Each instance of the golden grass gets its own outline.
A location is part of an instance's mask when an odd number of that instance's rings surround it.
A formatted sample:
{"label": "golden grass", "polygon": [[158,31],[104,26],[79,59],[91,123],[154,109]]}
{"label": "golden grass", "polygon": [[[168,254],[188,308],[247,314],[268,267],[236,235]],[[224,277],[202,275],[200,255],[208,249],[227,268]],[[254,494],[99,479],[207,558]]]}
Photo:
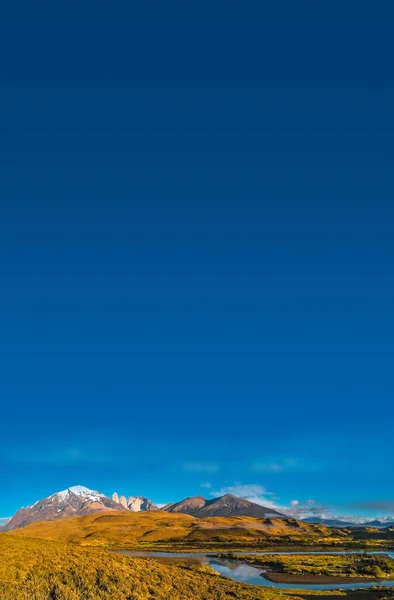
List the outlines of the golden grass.
{"label": "golden grass", "polygon": [[199,548],[205,544],[231,544],[235,546],[254,545],[268,541],[292,543],[309,541],[316,543],[328,539],[330,543],[343,543],[343,537],[332,538],[332,530],[292,520],[272,519],[257,519],[250,517],[213,517],[201,519],[182,514],[154,511],[143,513],[135,513],[129,512],[96,514],[55,521],[37,522],[14,532],[15,535],[34,537],[91,546],[134,548],[166,544]]}
{"label": "golden grass", "polygon": [[286,598],[297,598],[296,594],[243,585],[217,575],[205,566],[163,564],[152,559],[125,558],[96,548],[83,548],[62,543],[33,539],[19,535],[4,533],[0,535],[0,600],[231,600],[272,600],[279,597]]}
{"label": "golden grass", "polygon": [[387,555],[360,554],[348,554],[342,555],[329,554],[315,555],[307,554],[248,556],[244,558],[249,564],[257,566],[263,566],[270,571],[294,575],[310,575],[318,577],[339,577],[379,579],[394,579],[394,560]]}

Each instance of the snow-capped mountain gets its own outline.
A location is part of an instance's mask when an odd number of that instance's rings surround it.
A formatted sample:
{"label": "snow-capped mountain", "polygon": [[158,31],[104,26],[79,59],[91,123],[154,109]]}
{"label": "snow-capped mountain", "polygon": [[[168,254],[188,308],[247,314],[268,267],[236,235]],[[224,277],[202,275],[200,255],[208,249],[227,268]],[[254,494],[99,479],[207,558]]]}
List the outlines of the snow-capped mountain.
{"label": "snow-capped mountain", "polygon": [[302,520],[305,522],[312,524],[325,525],[331,527],[373,527],[382,528],[394,526],[394,516],[388,516],[386,517],[380,517],[372,520],[367,518],[359,517],[334,517],[330,518],[318,517],[310,517]]}
{"label": "snow-capped mountain", "polygon": [[46,498],[40,500],[30,506],[21,509],[3,526],[2,530],[6,531],[25,526],[35,521],[54,520],[80,515],[90,514],[96,512],[112,510],[117,511],[121,511],[125,509],[122,505],[101,493],[82,486],[74,486],[61,491],[57,492]]}

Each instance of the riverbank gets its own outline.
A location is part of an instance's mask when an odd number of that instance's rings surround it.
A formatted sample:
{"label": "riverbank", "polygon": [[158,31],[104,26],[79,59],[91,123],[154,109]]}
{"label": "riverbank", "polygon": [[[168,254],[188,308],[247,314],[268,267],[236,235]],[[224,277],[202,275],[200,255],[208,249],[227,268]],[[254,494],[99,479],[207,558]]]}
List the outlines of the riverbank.
{"label": "riverbank", "polygon": [[127,557],[152,559],[162,562],[169,562],[175,564],[192,565],[198,563],[209,567],[221,575],[239,582],[270,588],[293,590],[297,588],[301,590],[306,589],[325,592],[341,588],[346,590],[379,587],[381,591],[383,587],[391,588],[394,582],[394,559],[388,555],[372,555],[358,554],[348,555],[336,554],[266,555],[246,555],[230,553],[209,554],[199,553],[160,553],[128,550],[118,552]]}
{"label": "riverbank", "polygon": [[307,546],[299,545],[266,545],[262,543],[246,544],[211,543],[199,544],[181,543],[175,539],[172,544],[164,543],[140,543],[132,545],[126,544],[119,545],[115,544],[105,546],[107,550],[116,553],[124,551],[131,552],[154,553],[170,553],[205,554],[254,554],[258,553],[265,554],[333,554],[342,553],[346,554],[366,552],[369,553],[394,553],[394,544],[390,546],[374,545],[369,546],[357,545],[342,546],[334,545],[329,546],[319,545],[311,545]]}
{"label": "riverbank", "polygon": [[[382,583],[394,580],[394,561],[392,557],[386,554],[378,555],[360,553],[347,555],[329,554],[318,555],[313,554],[249,556],[244,557],[245,562],[252,566],[264,570],[261,574],[265,579],[278,584],[299,585],[317,585],[321,586],[328,585],[358,585],[368,583]],[[239,560],[236,555],[227,555],[230,560]]]}
{"label": "riverbank", "polygon": [[[220,560],[212,556],[203,564],[188,563],[189,559],[197,561],[196,555],[159,557],[170,559],[167,564],[161,560],[152,560],[153,556],[139,557],[117,556],[103,549],[82,547],[73,544],[39,540],[6,533],[1,533],[0,538],[0,600],[23,600],[35,598],[42,600],[73,598],[73,600],[101,600],[127,598],[131,597],[135,600],[145,600],[149,597],[158,600],[184,600],[189,597],[195,600],[222,600],[229,598],[240,600],[334,600],[394,600],[393,592],[383,587],[364,590],[339,589],[338,583],[333,590],[305,589],[309,586],[268,583],[260,575],[262,570],[248,565],[242,560]],[[182,564],[173,564],[180,559],[188,559]]]}
{"label": "riverbank", "polygon": [[337,585],[337,586],[353,584],[356,586],[358,584],[371,582],[378,583],[384,583],[385,579],[378,580],[374,578],[358,577],[340,577],[320,575],[316,576],[310,575],[295,575],[277,572],[265,572],[261,575],[266,579],[275,583],[280,583],[292,585]]}

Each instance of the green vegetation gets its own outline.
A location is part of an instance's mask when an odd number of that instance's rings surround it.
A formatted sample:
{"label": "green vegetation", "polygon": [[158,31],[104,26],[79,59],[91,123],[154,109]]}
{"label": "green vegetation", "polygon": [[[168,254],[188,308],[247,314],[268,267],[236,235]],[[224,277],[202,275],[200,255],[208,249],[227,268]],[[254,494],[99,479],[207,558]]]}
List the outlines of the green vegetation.
{"label": "green vegetation", "polygon": [[[363,578],[375,579],[394,578],[394,560],[385,555],[352,554],[344,555],[300,555],[281,555],[249,556],[245,557],[245,561],[254,566],[258,566],[263,567],[271,572],[280,573],[284,573],[292,575],[309,575],[313,576]],[[219,553],[218,557],[237,558],[234,554],[220,555]]]}

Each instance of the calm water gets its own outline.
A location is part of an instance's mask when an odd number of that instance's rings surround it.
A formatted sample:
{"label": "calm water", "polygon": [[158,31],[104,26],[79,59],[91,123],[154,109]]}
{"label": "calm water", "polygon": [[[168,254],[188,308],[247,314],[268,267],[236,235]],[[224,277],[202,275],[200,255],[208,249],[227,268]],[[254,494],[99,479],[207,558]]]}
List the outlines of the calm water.
{"label": "calm water", "polygon": [[[293,584],[275,583],[268,580],[262,575],[262,569],[248,565],[241,560],[241,556],[252,553],[244,552],[235,553],[240,557],[240,561],[232,560],[219,559],[211,555],[202,553],[179,553],[157,552],[129,551],[117,551],[117,552],[126,556],[143,557],[154,557],[190,558],[199,560],[208,565],[217,572],[238,582],[283,589],[314,589],[318,590],[343,589],[359,589],[372,587],[378,585],[392,587],[394,586],[394,580],[390,580],[360,583],[317,585],[319,584],[309,585],[305,584],[299,585]],[[358,552],[252,552],[256,555],[273,554],[353,554]],[[394,559],[394,553],[386,552],[372,552],[369,554],[386,554]]]}

